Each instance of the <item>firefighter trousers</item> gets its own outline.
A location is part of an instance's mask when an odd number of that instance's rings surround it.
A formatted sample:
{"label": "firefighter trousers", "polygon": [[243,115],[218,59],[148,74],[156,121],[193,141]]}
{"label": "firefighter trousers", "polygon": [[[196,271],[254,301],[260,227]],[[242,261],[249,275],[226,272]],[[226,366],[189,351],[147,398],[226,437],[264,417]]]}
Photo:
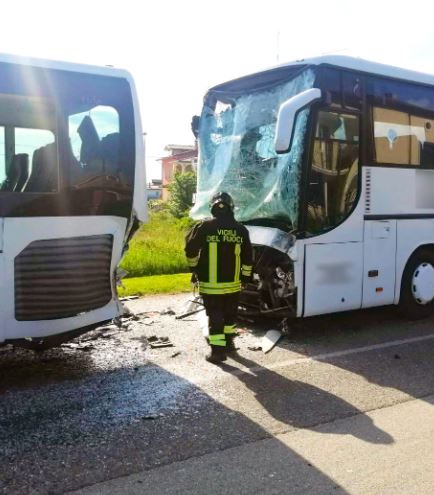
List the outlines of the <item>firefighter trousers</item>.
{"label": "firefighter trousers", "polygon": [[234,293],[217,295],[202,294],[203,301],[206,312],[209,319],[209,344],[213,347],[225,348],[227,346],[228,336],[232,337],[236,334],[235,325],[238,307],[239,296],[239,292]]}

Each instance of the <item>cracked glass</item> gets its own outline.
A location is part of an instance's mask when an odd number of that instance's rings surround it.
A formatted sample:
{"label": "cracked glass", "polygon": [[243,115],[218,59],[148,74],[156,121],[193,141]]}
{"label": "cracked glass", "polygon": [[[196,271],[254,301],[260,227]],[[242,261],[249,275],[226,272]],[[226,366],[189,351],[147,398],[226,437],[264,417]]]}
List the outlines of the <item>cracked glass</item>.
{"label": "cracked glass", "polygon": [[264,88],[242,91],[219,90],[214,92],[211,90],[206,97],[199,128],[199,146],[198,187],[195,204],[190,215],[195,219],[202,219],[210,215],[208,204],[211,197],[218,191],[224,191],[231,194],[235,203],[235,215],[237,220],[245,222],[259,220],[277,221],[287,226],[288,230],[296,229],[299,209],[299,185],[308,114],[308,109],[299,112],[296,122],[292,147],[289,153],[277,155],[274,149],[274,140],[277,116],[280,105],[293,96],[313,86],[315,76],[313,70],[305,69],[291,80],[285,79]]}

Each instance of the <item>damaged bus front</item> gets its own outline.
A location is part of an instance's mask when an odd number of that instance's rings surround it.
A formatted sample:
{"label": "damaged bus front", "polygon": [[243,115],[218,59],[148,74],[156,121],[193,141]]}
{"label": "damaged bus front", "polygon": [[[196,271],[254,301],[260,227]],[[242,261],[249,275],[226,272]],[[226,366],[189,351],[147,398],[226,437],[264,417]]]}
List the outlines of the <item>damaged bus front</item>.
{"label": "damaged bus front", "polygon": [[[320,91],[314,88],[316,74],[314,68],[302,64],[272,70],[223,84],[210,90],[206,96],[198,127],[200,153],[198,171],[198,187],[196,201],[192,211],[193,218],[202,219],[209,215],[208,200],[216,191],[226,191],[233,196],[235,203],[235,217],[248,227],[254,250],[254,276],[251,284],[244,288],[242,301],[248,311],[274,315],[288,315],[297,313],[296,291],[297,285],[297,273],[295,269],[300,213],[300,186],[309,116],[309,104],[320,96]],[[284,131],[280,137],[276,132],[277,120]]]}
{"label": "damaged bus front", "polygon": [[236,207],[235,216],[249,228],[255,251],[254,281],[244,290],[243,303],[248,310],[273,315],[310,316],[391,304],[400,305],[402,312],[414,318],[430,315],[434,312],[433,192],[434,176],[434,76],[345,56],[322,56],[262,72],[217,86],[208,92],[198,127],[200,150],[197,199],[192,214],[197,220],[208,215],[207,201],[217,191],[227,191],[233,196]]}
{"label": "damaged bus front", "polygon": [[9,343],[39,349],[52,346],[93,328],[122,314],[123,308],[116,291],[117,267],[129,240],[139,222],[146,219],[144,150],[137,96],[131,76],[125,71],[107,67],[97,67],[4,55],[0,55],[0,284],[2,291],[0,302],[0,345]]}

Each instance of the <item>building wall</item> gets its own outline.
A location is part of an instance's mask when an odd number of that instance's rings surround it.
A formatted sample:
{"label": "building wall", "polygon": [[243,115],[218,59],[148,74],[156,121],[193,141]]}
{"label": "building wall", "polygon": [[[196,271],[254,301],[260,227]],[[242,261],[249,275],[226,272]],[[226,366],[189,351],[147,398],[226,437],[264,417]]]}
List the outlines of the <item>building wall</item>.
{"label": "building wall", "polygon": [[176,172],[182,172],[182,173],[196,170],[197,154],[197,149],[187,151],[183,151],[177,154],[161,158],[162,166],[162,183],[163,187],[162,192],[162,200],[166,201],[170,199],[170,194],[168,190],[168,186]]}
{"label": "building wall", "polygon": [[162,189],[155,189],[151,188],[153,189],[147,189],[147,199],[150,200],[161,199],[162,197]]}

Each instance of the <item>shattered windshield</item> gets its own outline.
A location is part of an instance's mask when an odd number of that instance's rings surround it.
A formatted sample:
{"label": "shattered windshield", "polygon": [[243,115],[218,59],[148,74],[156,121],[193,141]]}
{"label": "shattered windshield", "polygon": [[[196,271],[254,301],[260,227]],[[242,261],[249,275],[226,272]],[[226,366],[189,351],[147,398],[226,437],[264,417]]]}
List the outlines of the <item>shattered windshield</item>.
{"label": "shattered windshield", "polygon": [[231,91],[229,86],[226,92],[221,90],[208,93],[201,117],[199,132],[200,157],[198,171],[198,186],[195,204],[190,215],[197,220],[210,216],[208,204],[214,192],[225,191],[231,194],[235,203],[235,216],[239,221],[266,220],[282,222],[290,228],[296,228],[298,213],[298,200],[301,163],[307,119],[309,110],[302,110],[297,117],[292,148],[289,153],[277,155],[274,150],[274,139],[277,116],[280,105],[289,98],[313,86],[314,72],[310,69],[305,69],[288,82],[288,77],[277,83],[251,91]]}

